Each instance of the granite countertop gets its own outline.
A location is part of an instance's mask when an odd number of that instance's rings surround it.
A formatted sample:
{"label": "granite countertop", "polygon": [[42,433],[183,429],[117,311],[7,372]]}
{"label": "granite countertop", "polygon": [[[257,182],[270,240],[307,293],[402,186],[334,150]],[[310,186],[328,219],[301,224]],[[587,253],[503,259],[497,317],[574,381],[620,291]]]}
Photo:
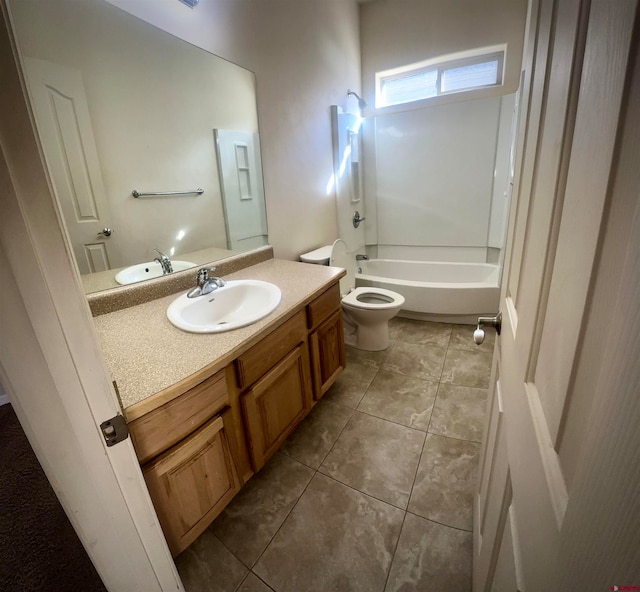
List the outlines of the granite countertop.
{"label": "granite countertop", "polygon": [[225,280],[252,279],[272,282],[281,289],[282,299],[275,311],[263,319],[247,327],[219,334],[195,334],[185,332],[173,326],[166,317],[166,308],[181,292],[142,304],[95,317],[94,321],[105,358],[113,379],[117,382],[121,402],[125,410],[178,383],[206,367],[210,368],[212,374],[225,366],[274,328],[290,317],[344,274],[343,269],[274,259],[271,259],[225,276]]}

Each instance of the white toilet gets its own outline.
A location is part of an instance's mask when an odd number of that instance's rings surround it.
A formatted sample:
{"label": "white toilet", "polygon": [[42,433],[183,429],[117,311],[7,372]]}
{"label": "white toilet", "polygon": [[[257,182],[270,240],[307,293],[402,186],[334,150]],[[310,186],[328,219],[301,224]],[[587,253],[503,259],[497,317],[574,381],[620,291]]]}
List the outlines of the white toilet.
{"label": "white toilet", "polygon": [[389,344],[389,336],[388,321],[399,312],[405,301],[403,296],[393,291],[375,287],[365,287],[355,288],[356,264],[355,254],[349,252],[347,245],[342,239],[337,239],[332,246],[326,246],[304,254],[299,258],[304,262],[345,268],[347,273],[340,281],[341,301],[345,326],[345,343],[358,349],[369,351],[378,351],[386,349]]}

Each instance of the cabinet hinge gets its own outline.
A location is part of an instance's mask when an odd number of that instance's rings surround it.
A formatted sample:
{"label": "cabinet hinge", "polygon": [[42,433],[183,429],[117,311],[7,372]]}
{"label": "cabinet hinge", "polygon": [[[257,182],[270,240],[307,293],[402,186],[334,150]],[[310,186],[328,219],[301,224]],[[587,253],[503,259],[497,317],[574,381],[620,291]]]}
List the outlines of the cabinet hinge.
{"label": "cabinet hinge", "polygon": [[112,446],[128,438],[129,432],[125,418],[121,415],[118,414],[112,418],[101,423],[100,427],[108,447]]}

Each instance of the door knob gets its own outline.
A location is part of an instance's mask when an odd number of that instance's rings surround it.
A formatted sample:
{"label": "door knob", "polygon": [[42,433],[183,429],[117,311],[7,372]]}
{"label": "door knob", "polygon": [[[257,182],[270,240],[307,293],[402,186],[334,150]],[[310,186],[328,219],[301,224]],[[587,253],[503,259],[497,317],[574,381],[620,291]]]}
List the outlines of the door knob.
{"label": "door knob", "polygon": [[102,231],[98,233],[98,236],[103,236],[108,237],[112,234],[112,230],[110,228],[106,227],[102,229]]}
{"label": "door knob", "polygon": [[358,228],[360,223],[365,220],[365,217],[361,217],[359,212],[355,210],[352,221],[354,228]]}
{"label": "door knob", "polygon": [[483,343],[485,336],[485,332],[484,330],[485,326],[494,327],[499,336],[501,332],[502,316],[500,310],[495,317],[478,317],[477,326],[473,334],[474,342],[478,345]]}

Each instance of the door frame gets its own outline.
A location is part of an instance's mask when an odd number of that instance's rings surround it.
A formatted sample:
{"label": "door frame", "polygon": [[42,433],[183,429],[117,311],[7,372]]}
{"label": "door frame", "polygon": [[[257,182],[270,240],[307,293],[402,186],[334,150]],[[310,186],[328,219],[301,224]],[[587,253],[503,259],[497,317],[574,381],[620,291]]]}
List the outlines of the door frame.
{"label": "door frame", "polygon": [[108,449],[98,425],[121,411],[98,342],[91,315],[64,230],[35,130],[5,1],[0,0],[0,77],[3,81],[0,93],[0,110],[12,116],[0,118],[0,209],[0,328],[0,378],[30,443],[73,526],[108,590],[176,591],[184,590],[159,524],[130,439]]}

